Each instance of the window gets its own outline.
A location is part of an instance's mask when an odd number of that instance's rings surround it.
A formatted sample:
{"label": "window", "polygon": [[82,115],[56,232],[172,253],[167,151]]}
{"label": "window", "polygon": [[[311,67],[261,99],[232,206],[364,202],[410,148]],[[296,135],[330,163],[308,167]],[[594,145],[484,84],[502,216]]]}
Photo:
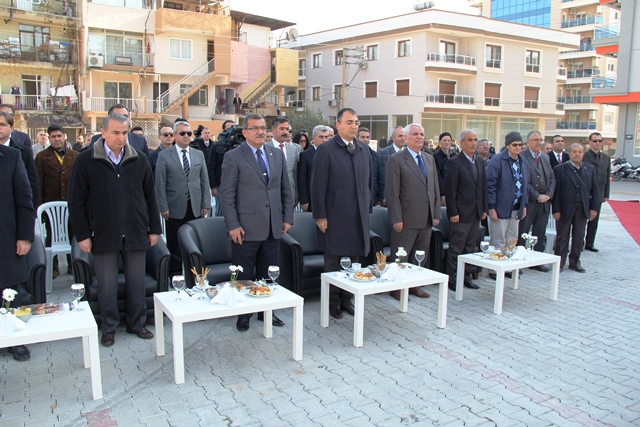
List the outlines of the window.
{"label": "window", "polygon": [[161,6],[164,8],[178,10],[183,10],[183,5],[180,3],[176,3],[168,1],[164,1],[163,5]]}
{"label": "window", "polygon": [[377,82],[365,82],[365,98],[376,98],[377,96],[377,90],[378,90],[377,86]]}
{"label": "window", "polygon": [[342,65],[343,61],[343,50],[336,50],[338,51],[334,51],[334,65]]}
{"label": "window", "polygon": [[334,85],[333,97],[334,99],[338,100],[342,99],[342,85],[340,84],[336,84],[338,85]]}
{"label": "window", "polygon": [[524,108],[538,109],[539,93],[540,88],[534,87],[529,87],[525,86]]}
{"label": "window", "polygon": [[307,66],[307,62],[306,59],[300,59],[299,62],[299,72],[298,70],[299,77],[306,77]]}
{"label": "window", "polygon": [[104,82],[105,112],[112,106],[119,103],[125,105],[130,112],[133,110],[133,96],[132,83],[126,82]]}
{"label": "window", "polygon": [[457,82],[455,81],[439,80],[439,90],[438,103],[454,103],[454,101],[456,90],[456,86]]}
{"label": "window", "polygon": [[526,72],[533,73],[540,73],[540,52],[532,50],[526,50],[525,54]]}
{"label": "window", "polygon": [[124,33],[119,35],[105,34],[89,34],[89,52],[102,53],[107,64],[122,64],[143,66],[143,41],[142,36],[137,37],[133,36],[125,36]]}
{"label": "window", "polygon": [[608,63],[607,66],[607,71],[614,72],[615,72],[615,64],[613,63]]}
{"label": "window", "polygon": [[366,56],[368,61],[374,61],[379,59],[378,52],[378,45],[370,45],[366,47]]}
{"label": "window", "polygon": [[484,106],[498,107],[500,106],[501,90],[501,84],[491,83],[485,83],[484,94]]}
{"label": "window", "polygon": [[[193,94],[189,97],[188,101],[188,105],[193,106],[208,106],[208,85],[204,85]],[[183,86],[187,86],[184,89],[190,85],[181,85],[181,94],[183,91]]]}
{"label": "window", "polygon": [[183,39],[169,38],[170,48],[170,59],[188,60],[192,60],[192,41]]}
{"label": "window", "polygon": [[312,87],[312,100],[317,101],[321,100],[321,86],[315,86],[317,87]]}
{"label": "window", "polygon": [[410,92],[410,80],[408,79],[402,79],[400,80],[396,80],[396,96],[409,96]]}
{"label": "window", "polygon": [[445,62],[451,63],[455,63],[456,46],[455,43],[447,41],[440,41],[439,52],[443,58]]}
{"label": "window", "polygon": [[312,67],[315,68],[320,68],[322,65],[322,54],[320,53],[316,53],[318,54],[313,54],[312,59]]}
{"label": "window", "polygon": [[611,124],[613,124],[614,114],[612,113],[605,113],[604,118],[604,123]]}
{"label": "window", "polygon": [[397,48],[397,56],[400,57],[409,57],[411,54],[411,40],[400,40],[402,41],[398,41]]}
{"label": "window", "polygon": [[305,107],[306,95],[306,90],[302,89],[303,90],[298,90],[298,99],[296,107],[300,108],[304,108]]}
{"label": "window", "polygon": [[23,47],[28,46],[37,47],[41,45],[49,42],[50,38],[50,30],[48,27],[44,27],[28,25],[19,24],[20,43]]}
{"label": "window", "polygon": [[502,47],[495,45],[486,45],[486,50],[485,54],[486,58],[486,68],[495,68],[499,69],[502,68],[501,63],[501,53]]}

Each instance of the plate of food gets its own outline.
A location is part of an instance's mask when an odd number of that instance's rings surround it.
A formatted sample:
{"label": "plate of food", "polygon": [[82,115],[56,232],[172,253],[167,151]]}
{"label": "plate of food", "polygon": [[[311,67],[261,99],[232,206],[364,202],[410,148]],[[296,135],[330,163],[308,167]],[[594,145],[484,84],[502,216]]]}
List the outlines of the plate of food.
{"label": "plate of food", "polygon": [[239,292],[244,293],[245,293],[251,288],[255,286],[257,286],[253,282],[246,280],[241,280],[243,281],[229,282],[224,282],[217,284],[217,288],[221,289],[228,283],[229,283],[231,287],[236,288]]}
{"label": "plate of food", "polygon": [[351,276],[349,277],[356,281],[367,282],[375,280],[375,276],[372,273],[368,272],[362,272],[360,271],[355,273]]}
{"label": "plate of food", "polygon": [[255,297],[261,298],[264,297],[268,297],[272,295],[272,289],[267,286],[253,286],[255,287],[251,287],[248,291],[248,295]]}
{"label": "plate of food", "polygon": [[492,260],[498,261],[502,261],[510,259],[509,258],[509,257],[501,252],[494,252],[489,254],[488,258]]}

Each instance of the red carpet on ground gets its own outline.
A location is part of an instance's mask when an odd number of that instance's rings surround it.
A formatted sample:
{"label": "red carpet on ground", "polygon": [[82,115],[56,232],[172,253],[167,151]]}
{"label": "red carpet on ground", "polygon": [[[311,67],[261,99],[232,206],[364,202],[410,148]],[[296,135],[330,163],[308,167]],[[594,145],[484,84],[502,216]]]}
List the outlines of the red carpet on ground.
{"label": "red carpet on ground", "polygon": [[608,203],[614,211],[623,226],[626,230],[636,242],[636,243],[640,245],[640,203],[637,201],[615,201],[609,200]]}

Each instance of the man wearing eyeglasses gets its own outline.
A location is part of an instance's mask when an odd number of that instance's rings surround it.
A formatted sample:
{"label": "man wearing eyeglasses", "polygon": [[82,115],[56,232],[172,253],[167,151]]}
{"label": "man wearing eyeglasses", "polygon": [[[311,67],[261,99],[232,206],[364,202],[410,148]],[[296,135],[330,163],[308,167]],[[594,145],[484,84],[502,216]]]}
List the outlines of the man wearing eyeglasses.
{"label": "man wearing eyeglasses", "polygon": [[[229,151],[224,155],[219,196],[223,215],[232,243],[232,264],[242,266],[243,271],[239,273],[238,280],[252,280],[268,277],[268,269],[270,265],[278,265],[280,239],[282,235],[287,233],[293,223],[293,195],[289,181],[285,156],[281,149],[265,143],[267,129],[264,117],[257,114],[249,114],[244,121],[242,133],[246,140],[237,148]],[[236,327],[241,332],[248,330],[251,314],[238,316]],[[274,315],[271,323],[275,326],[285,326],[283,322]],[[257,320],[262,320],[260,313]]]}
{"label": "man wearing eyeglasses", "polygon": [[[136,149],[142,152],[147,156],[151,153],[149,153],[148,145],[146,140],[143,136],[129,132],[127,138],[127,143]],[[127,123],[130,128],[131,125],[130,114],[128,110],[125,105],[121,104],[115,104],[108,109],[107,115],[111,115],[113,113],[121,115],[127,118]],[[91,142],[91,146],[102,136],[98,133],[92,137]]]}
{"label": "man wearing eyeglasses", "polygon": [[167,246],[171,254],[169,265],[170,276],[182,274],[182,258],[177,236],[179,228],[187,222],[197,218],[206,216],[211,206],[211,194],[205,158],[201,151],[190,146],[193,133],[188,122],[176,122],[173,127],[176,142],[174,146],[159,153],[155,173],[155,180],[158,205],[161,215],[166,221]]}
{"label": "man wearing eyeglasses", "polygon": [[602,203],[607,202],[609,198],[610,192],[611,160],[609,156],[602,151],[603,141],[603,137],[599,132],[594,132],[589,135],[589,149],[585,152],[583,160],[584,162],[593,166],[595,170],[596,174],[597,187],[600,195],[600,202],[597,206],[597,214],[594,219],[590,220],[587,225],[585,240],[585,249],[594,252],[600,252],[594,245]]}
{"label": "man wearing eyeglasses", "polygon": [[507,240],[517,239],[519,222],[526,216],[527,211],[529,188],[529,172],[527,163],[521,153],[523,145],[523,140],[519,132],[511,131],[506,135],[505,140],[506,149],[495,155],[489,163],[487,170],[487,189],[490,224],[490,244],[498,249],[506,246]]}
{"label": "man wearing eyeglasses", "polygon": [[156,150],[154,150],[149,154],[148,158],[155,178],[155,170],[158,159],[159,154],[163,151],[170,148],[174,143],[174,135],[173,128],[169,126],[161,126],[159,133],[159,138],[160,144]]}

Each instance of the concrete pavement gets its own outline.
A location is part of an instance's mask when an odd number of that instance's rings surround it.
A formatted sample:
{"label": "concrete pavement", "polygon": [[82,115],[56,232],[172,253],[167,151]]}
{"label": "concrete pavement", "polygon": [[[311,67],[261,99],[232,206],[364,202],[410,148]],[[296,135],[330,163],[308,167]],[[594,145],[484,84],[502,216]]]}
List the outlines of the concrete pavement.
{"label": "concrete pavement", "polygon": [[[517,291],[506,286],[503,315],[493,315],[493,283],[487,278],[479,278],[480,291],[465,290],[465,300],[458,302],[449,291],[447,328],[436,328],[437,289],[426,288],[433,296],[427,300],[411,297],[408,314],[399,313],[397,301],[384,294],[365,298],[364,348],[352,347],[353,318],[331,319],[328,329],[320,327],[319,298],[306,300],[304,312],[304,359],[298,362],[291,360],[291,309],[277,312],[288,326],[274,329],[273,339],[263,339],[260,322],[253,318],[249,332],[239,333],[232,318],[185,325],[186,383],[174,384],[170,321],[165,322],[168,355],[156,358],[154,341],[143,341],[119,328],[113,348],[100,347],[104,399],[92,401],[89,370],[83,368],[80,339],[31,345],[31,362],[17,363],[4,349],[0,353],[0,426],[357,426],[640,426],[640,252],[608,206],[604,205],[596,243],[601,253],[584,252],[582,259],[587,275],[565,270],[560,277],[559,300],[548,300],[550,274],[526,269]],[[640,198],[640,183],[613,183],[614,199]],[[70,276],[56,278],[50,300],[70,300]]]}

